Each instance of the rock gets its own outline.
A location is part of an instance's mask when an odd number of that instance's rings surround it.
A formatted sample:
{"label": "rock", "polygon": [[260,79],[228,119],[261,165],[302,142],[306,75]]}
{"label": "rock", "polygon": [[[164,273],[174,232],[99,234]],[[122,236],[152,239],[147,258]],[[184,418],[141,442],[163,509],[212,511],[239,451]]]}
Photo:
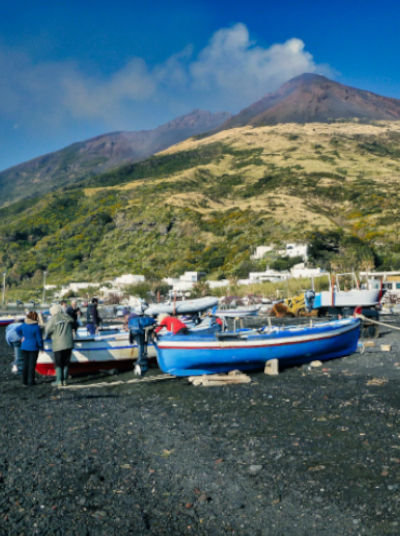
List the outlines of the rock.
{"label": "rock", "polygon": [[255,475],[259,473],[262,469],[263,466],[261,465],[250,465],[249,468],[249,472],[251,475]]}

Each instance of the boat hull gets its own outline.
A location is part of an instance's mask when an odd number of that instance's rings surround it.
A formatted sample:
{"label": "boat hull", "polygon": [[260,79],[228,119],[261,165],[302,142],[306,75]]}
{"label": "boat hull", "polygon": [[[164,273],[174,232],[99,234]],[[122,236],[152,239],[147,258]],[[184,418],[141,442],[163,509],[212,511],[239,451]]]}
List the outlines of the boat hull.
{"label": "boat hull", "polygon": [[220,372],[227,372],[234,369],[245,370],[254,370],[263,368],[267,360],[277,359],[283,364],[299,364],[315,360],[327,360],[351,354],[356,350],[360,333],[360,321],[356,319],[344,319],[337,321],[324,323],[311,327],[275,328],[270,333],[242,332],[223,334],[223,339],[217,336],[200,337],[190,336],[170,336],[162,338],[157,345],[157,357],[159,366],[163,372],[179,376],[210,374]]}
{"label": "boat hull", "polygon": [[359,306],[366,307],[370,307],[378,305],[381,294],[380,289],[354,289],[349,291],[336,291],[332,292],[328,291],[323,291],[316,294],[313,304],[313,308],[316,309],[334,307],[355,307]]}
{"label": "boat hull", "polygon": [[15,322],[23,321],[24,316],[20,317],[11,317],[7,316],[5,317],[0,317],[0,326],[7,326]]}
{"label": "boat hull", "polygon": [[214,297],[206,297],[202,298],[172,302],[152,304],[145,309],[145,314],[153,316],[153,315],[164,314],[190,314],[205,311],[217,306],[218,302],[218,298]]}
{"label": "boat hull", "polygon": [[260,306],[255,306],[246,308],[244,307],[239,307],[235,309],[220,309],[216,310],[214,314],[219,317],[225,317],[238,318],[252,316],[257,316],[261,308],[261,304]]}

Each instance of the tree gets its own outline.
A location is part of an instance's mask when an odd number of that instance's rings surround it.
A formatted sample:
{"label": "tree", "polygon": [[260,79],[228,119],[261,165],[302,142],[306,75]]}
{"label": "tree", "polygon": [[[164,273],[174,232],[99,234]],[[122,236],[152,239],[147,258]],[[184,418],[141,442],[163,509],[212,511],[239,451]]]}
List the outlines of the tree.
{"label": "tree", "polygon": [[193,287],[191,291],[190,296],[192,298],[198,298],[206,296],[210,294],[211,293],[209,285],[206,281],[202,280],[199,280]]}
{"label": "tree", "polygon": [[151,290],[151,287],[149,283],[145,282],[140,282],[135,284],[126,286],[125,288],[125,292],[130,295],[138,297],[144,299],[148,298],[148,296]]}

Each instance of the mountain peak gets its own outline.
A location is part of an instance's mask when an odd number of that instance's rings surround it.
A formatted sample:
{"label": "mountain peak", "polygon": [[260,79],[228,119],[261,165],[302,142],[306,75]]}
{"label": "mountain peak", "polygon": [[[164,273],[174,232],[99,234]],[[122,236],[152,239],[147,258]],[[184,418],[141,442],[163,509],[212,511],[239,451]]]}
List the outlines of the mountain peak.
{"label": "mountain peak", "polygon": [[259,126],[292,122],[297,123],[320,122],[329,122],[341,120],[351,120],[355,118],[363,121],[382,120],[400,120],[400,100],[385,97],[363,90],[344,85],[320,75],[312,73],[304,73],[286,82],[276,92],[268,94],[258,101],[243,110],[224,124],[220,129],[225,129],[248,125]]}

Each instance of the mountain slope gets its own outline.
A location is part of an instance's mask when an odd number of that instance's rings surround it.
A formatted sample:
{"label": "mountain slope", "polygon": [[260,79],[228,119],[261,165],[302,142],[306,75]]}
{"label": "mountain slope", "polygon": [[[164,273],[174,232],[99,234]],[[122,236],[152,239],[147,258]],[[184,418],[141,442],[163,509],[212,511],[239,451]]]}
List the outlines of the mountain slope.
{"label": "mountain slope", "polygon": [[281,87],[277,92],[269,94],[226,121],[219,129],[220,130],[249,125],[258,126],[292,122],[298,123],[319,122],[329,122],[356,118],[364,121],[381,120],[400,120],[400,100],[377,95],[373,93],[343,85],[319,75],[310,74],[306,73],[290,80]]}
{"label": "mountain slope", "polygon": [[206,138],[186,140],[142,162],[128,165],[87,180],[86,187],[53,192],[42,198],[21,201],[0,210],[0,264],[6,268],[8,281],[20,286],[26,281],[40,289],[43,269],[48,270],[50,283],[65,280],[102,280],[126,272],[144,274],[148,277],[177,275],[186,270],[204,270],[212,277],[241,277],[266,265],[252,266],[250,256],[256,246],[273,242],[304,240],[314,243],[317,251],[327,235],[330,251],[319,253],[322,265],[345,271],[355,268],[379,266],[388,269],[400,269],[400,122],[384,122],[374,125],[351,123],[317,124],[285,124],[263,127],[243,127],[220,132]]}
{"label": "mountain slope", "polygon": [[11,168],[0,173],[0,206],[17,199],[48,192],[59,187],[77,183],[85,178],[116,167],[128,162],[136,162],[191,136],[207,132],[216,128],[230,116],[226,113],[212,113],[195,109],[192,113],[177,118],[155,129],[135,132],[116,132],[102,135],[82,142],[76,143],[61,150],[48,154]]}

